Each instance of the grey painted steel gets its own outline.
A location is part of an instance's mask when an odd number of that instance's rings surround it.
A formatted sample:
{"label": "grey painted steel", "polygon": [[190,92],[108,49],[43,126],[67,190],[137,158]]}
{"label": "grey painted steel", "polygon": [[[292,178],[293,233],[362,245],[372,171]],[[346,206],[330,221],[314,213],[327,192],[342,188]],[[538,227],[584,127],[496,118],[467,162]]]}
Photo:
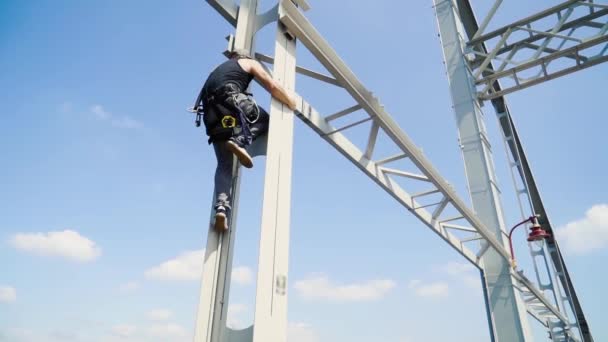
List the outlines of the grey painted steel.
{"label": "grey painted steel", "polygon": [[[608,5],[586,0],[570,0],[483,35],[475,34],[468,44],[468,52],[475,54],[477,60],[471,65],[476,69],[475,74],[480,99],[492,99],[507,94],[608,61]],[[499,80],[508,81],[498,90],[496,85]],[[492,61],[497,62],[497,67],[490,67]],[[514,34],[518,32],[526,32],[525,36]],[[486,51],[486,46],[491,46],[490,52]],[[490,14],[484,23],[490,19]]]}
{"label": "grey painted steel", "polygon": [[[263,201],[255,310],[253,337],[252,342],[284,342],[287,338],[287,297],[291,196],[292,158],[294,113],[287,106],[273,98],[271,102]],[[295,50],[296,42],[285,31],[284,27],[277,23],[273,77],[287,92],[292,92],[295,86],[296,66]],[[280,5],[277,11],[283,12]]]}
{"label": "grey painted steel", "polygon": [[[232,191],[233,207],[230,223],[230,231],[218,235],[210,223],[194,342],[247,342],[251,341],[282,342],[286,340],[287,326],[287,297],[286,292],[289,243],[289,227],[291,184],[291,167],[293,136],[293,112],[273,98],[270,111],[270,126],[267,139],[261,139],[248,148],[253,155],[267,154],[257,285],[254,325],[242,330],[233,330],[226,327],[227,310],[229,300],[230,278],[236,224],[239,182],[239,170],[237,162],[233,171],[234,186]],[[257,15],[257,0],[242,0],[238,12],[238,18],[232,18],[230,10],[226,8],[226,2],[207,1],[231,23],[236,19],[236,34],[229,39],[229,50],[237,48],[252,50],[254,35],[260,28],[276,19],[280,10],[279,4],[262,15]],[[293,89],[295,82],[295,41],[285,34],[284,27],[278,25],[273,77],[287,89]],[[303,6],[309,6],[303,1],[298,2]]]}
{"label": "grey painted steel", "polygon": [[[512,118],[506,99],[502,96],[497,96],[490,99],[495,111],[512,158],[522,183],[527,188],[522,193],[529,197],[531,212],[539,215],[539,222],[543,228],[549,232],[553,237],[547,240],[547,247],[560,284],[564,290],[566,300],[569,304],[574,314],[574,322],[579,326],[581,337],[584,342],[594,342],[582,308],[562,256],[550,223],[528,161]],[[487,54],[485,44],[481,41],[474,41],[476,33],[480,31],[470,4],[468,0],[458,0],[459,16],[470,40],[469,45]],[[601,10],[590,10],[590,14],[564,24],[563,29],[571,29],[579,25],[600,28],[605,26],[594,22],[598,18],[605,15]],[[527,19],[533,20],[545,15],[555,13],[568,7],[578,1],[568,1]],[[539,35],[534,35],[523,40],[521,44],[529,44],[543,38]],[[499,93],[503,92],[499,80],[493,84],[494,92]],[[505,28],[493,32],[495,36],[500,35]],[[490,71],[494,69],[491,62],[488,67]],[[512,46],[508,46],[504,49],[512,49]],[[491,38],[487,36],[481,40]],[[606,5],[597,8],[606,8]],[[601,5],[594,3],[596,7]],[[542,324],[547,325],[546,321]]]}
{"label": "grey painted steel", "polygon": [[[479,233],[478,229],[457,225],[447,224],[452,218],[439,218],[440,214],[451,201],[444,198],[443,204],[436,207],[432,214],[417,203],[414,198],[410,195],[396,182],[384,172],[380,166],[404,158],[403,154],[379,160],[375,162],[364,157],[364,153],[341,133],[330,135],[323,133],[335,130],[324,117],[302,99],[295,114],[369,177],[401,204],[409,210],[424,223],[475,266],[481,267],[480,261],[472,250],[465,246],[465,240],[450,233],[447,229],[452,229],[475,233],[475,240],[485,240]],[[539,290],[528,280],[518,274],[514,273],[512,275],[521,291],[525,291],[538,305],[534,314],[538,311],[549,312],[556,319],[567,321],[557,308],[549,302]],[[433,193],[441,192],[437,188]],[[432,193],[428,190],[427,194]]]}
{"label": "grey painted steel", "polygon": [[[439,28],[450,88],[467,176],[469,190],[475,211],[487,226],[492,227],[494,235],[505,247],[507,242],[503,234],[505,226],[495,174],[490,147],[486,135],[486,131],[474,84],[474,79],[465,56],[465,45],[461,38],[466,36],[458,17],[458,9],[453,1],[434,0],[435,7]],[[511,265],[493,250],[489,250],[482,258],[487,295],[485,299],[491,315],[491,334],[496,342],[528,341],[532,339],[526,315],[526,308],[515,288],[515,282],[511,275]]]}
{"label": "grey painted steel", "polygon": [[[374,120],[370,128],[370,137],[377,126],[402,152],[376,161],[366,158],[369,149],[364,152],[341,133],[327,134],[336,130],[329,122],[328,117],[323,117],[311,106],[302,100],[296,113],[303,121],[401,204],[430,228],[452,247],[477,267],[481,267],[479,257],[491,247],[506,261],[510,260],[510,253],[498,241],[456,194],[451,187],[439,174],[406,135],[380,105],[369,106],[371,93],[363,86],[330,46],[298,11],[287,3],[285,7],[285,14],[280,19],[288,28],[311,52],[343,86]],[[424,174],[436,188],[416,195],[417,197],[440,192],[443,196],[443,200],[439,202],[431,212],[403,189],[388,173],[382,171],[380,167],[404,158],[410,158],[417,168],[414,172]],[[454,218],[443,218],[442,214],[448,206],[460,213],[459,218],[467,222],[475,232],[472,236],[483,241],[485,245],[476,252],[472,250],[473,246],[465,246],[466,238],[459,238],[450,232],[450,225],[445,224]],[[534,286],[517,274],[511,275],[520,282],[520,286],[534,295],[545,306],[544,310],[555,313],[556,318],[560,316],[559,310],[550,304]],[[370,100],[378,104],[377,99]],[[428,180],[421,180],[427,184]]]}
{"label": "grey painted steel", "polygon": [[[214,210],[212,205],[203,269],[199,302],[195,330],[194,342],[223,342],[229,339],[235,342],[234,339],[245,335],[232,332],[226,326],[233,253],[236,230],[236,221],[238,214],[240,179],[240,166],[236,159],[233,165],[232,208],[229,219],[229,232],[219,233],[213,229],[213,216]],[[245,49],[251,51],[253,43],[257,5],[257,0],[241,0],[236,27],[236,32],[233,42],[233,48]],[[226,2],[223,1],[207,1],[215,8]],[[219,11],[223,16],[227,11]]]}
{"label": "grey painted steel", "polygon": [[[399,202],[407,208],[451,246],[484,273],[482,260],[491,252],[505,263],[511,258],[501,239],[502,234],[497,239],[473,212],[457,196],[449,184],[439,174],[406,135],[398,127],[374,97],[363,86],[349,69],[290,1],[283,0],[280,21],[288,28],[289,36],[297,36],[335,78],[307,70],[302,73],[326,82],[344,87],[357,102],[356,107],[364,109],[370,116],[371,125],[366,146],[360,148],[351,142],[340,132],[363,122],[352,123],[338,130],[330,125],[327,117],[323,117],[301,98],[296,113],[301,119]],[[565,323],[567,319],[556,306],[552,304],[534,284],[520,274],[509,272],[514,287],[523,294],[527,301],[526,309],[532,316],[547,324],[547,318]],[[215,279],[222,278],[224,283],[211,288],[215,302],[209,304],[208,312],[221,318],[225,313],[216,300],[224,298],[218,302],[223,305],[227,304],[227,296],[220,292],[229,281],[229,272],[217,277],[222,268],[217,266],[209,272]],[[286,264],[284,277],[274,274],[275,284],[260,287],[260,278],[258,282],[258,296],[255,303],[260,302],[262,312],[268,310],[267,295],[275,296],[287,289]],[[375,144],[381,130],[403,153],[372,160]],[[410,178],[414,180],[432,184],[433,188],[410,195],[397,183],[393,176]],[[224,340],[232,342],[251,341],[255,330],[253,326],[241,331],[224,330]],[[288,226],[275,225],[270,231],[282,231],[282,238],[276,240],[282,251],[274,255],[288,256]],[[415,170],[399,170],[381,166],[404,158],[410,158],[415,166]],[[266,315],[267,322],[279,322],[280,332],[270,338],[282,338],[287,315],[277,315],[273,317]],[[441,201],[430,204],[421,204],[416,201],[437,192],[441,194]],[[231,12],[225,8],[228,2],[207,0],[210,4],[221,3],[223,10],[219,12],[231,23]],[[269,263],[261,260],[272,260],[276,262],[276,257],[262,257],[261,251],[259,264],[268,267]],[[268,12],[256,18],[270,23],[273,14]],[[280,222],[288,222],[289,213],[281,209],[278,215],[283,217]],[[447,207],[459,213],[455,218],[444,215]],[[259,29],[259,22],[242,26],[251,31]],[[280,299],[279,311],[286,313],[286,294],[284,300]],[[467,236],[451,234],[450,230],[459,231]],[[470,241],[482,241],[478,246],[466,243]],[[260,336],[271,333],[260,328]],[[448,223],[453,221],[465,223],[472,226]],[[224,263],[231,266],[231,261],[224,257]],[[270,242],[272,234],[263,234]],[[223,255],[232,256],[229,252],[219,251]],[[198,324],[202,305],[199,304]],[[352,112],[340,114],[346,118]],[[266,216],[271,217],[277,213],[271,212]],[[277,49],[281,38],[277,36]],[[214,322],[210,319],[208,325],[213,326]],[[221,241],[216,241],[216,246],[221,246]],[[468,0],[456,0],[460,4]],[[492,69],[492,63],[488,63],[488,68]],[[238,193],[238,181],[235,189]],[[267,335],[259,340],[267,339]]]}
{"label": "grey painted steel", "polygon": [[[581,340],[587,342],[592,342],[593,338],[580,303],[577,296],[565,265],[546,211],[545,210],[525,153],[519,139],[516,129],[512,122],[511,116],[504,113],[498,117],[504,134],[508,137],[507,145],[514,161],[513,164],[522,180],[525,189],[522,193],[526,196],[532,207],[532,211],[538,215],[541,226],[553,236],[548,239],[545,248],[551,259],[551,264],[554,268],[549,273],[550,284],[546,284],[544,288],[553,292],[558,298],[557,302],[565,301],[574,314],[571,325],[578,328]],[[568,311],[565,304],[562,307],[562,312],[567,313]],[[564,298],[560,299],[561,292],[560,285],[563,290]],[[544,253],[541,256],[546,263],[546,257]],[[552,277],[556,277],[558,281],[552,281]],[[531,251],[534,256],[540,255]]]}
{"label": "grey painted steel", "polygon": [[[283,0],[282,3],[286,12],[280,17],[280,21],[285,24],[288,28],[330,72],[373,119],[378,122],[383,132],[399,147],[418,169],[420,173],[424,174],[445,197],[450,204],[472,225],[505,260],[510,260],[510,254],[498,240],[456,194],[454,190],[432,165],[423,155],[420,150],[385,111],[378,101],[360,82],[329,45],[295,7],[287,1]],[[307,123],[313,123],[312,127],[326,140],[331,143],[339,142],[344,144],[346,155],[349,159],[361,152],[358,148],[340,134],[327,134],[337,130],[328,124],[324,118],[318,117],[318,113],[312,111],[312,106],[300,109],[300,118],[307,118]],[[381,173],[375,167],[372,161],[364,159],[362,154],[356,158],[357,165],[376,179]],[[438,226],[440,222],[427,213],[422,219],[432,227],[441,230]],[[406,202],[410,205],[413,201],[408,193]],[[459,243],[455,242],[456,249],[460,251]],[[387,175],[379,177],[387,179]],[[441,236],[448,240],[448,236]],[[386,185],[381,182],[381,186]]]}

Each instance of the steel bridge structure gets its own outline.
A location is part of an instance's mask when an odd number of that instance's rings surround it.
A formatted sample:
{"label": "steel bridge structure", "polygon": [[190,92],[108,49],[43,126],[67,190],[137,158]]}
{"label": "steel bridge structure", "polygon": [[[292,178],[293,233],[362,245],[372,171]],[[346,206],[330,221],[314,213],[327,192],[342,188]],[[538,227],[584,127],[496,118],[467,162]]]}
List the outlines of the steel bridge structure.
{"label": "steel bridge structure", "polygon": [[[559,247],[506,100],[505,95],[608,61],[608,1],[569,0],[488,32],[503,0],[494,0],[487,14],[478,21],[468,0],[432,0],[440,37],[472,206],[467,205],[384,108],[378,99],[362,83],[304,15],[310,7],[305,0],[281,0],[266,13],[258,13],[258,0],[205,0],[236,29],[229,37],[227,50],[242,49],[255,53],[254,40],[256,33],[267,24],[276,24],[275,56],[254,54],[261,61],[273,65],[272,77],[295,95],[296,73],[345,89],[354,104],[335,113],[320,113],[303,98],[297,95],[297,108],[294,112],[273,98],[271,103],[269,136],[249,147],[252,155],[266,155],[266,164],[254,320],[253,325],[243,330],[233,330],[226,325],[240,180],[240,168],[235,162],[232,192],[233,203],[229,232],[217,233],[210,218],[194,342],[284,342],[287,338],[287,297],[293,133],[294,118],[301,120],[439,237],[479,270],[483,288],[491,340],[495,342],[515,342],[532,341],[529,316],[546,328],[550,341],[593,342],[592,335]],[[506,145],[522,216],[536,215],[542,228],[551,234],[543,246],[529,245],[536,279],[528,279],[511,264],[512,258],[485,120],[481,107],[488,104],[493,108]],[[296,66],[296,42],[308,50],[325,69],[327,73]],[[367,127],[367,139],[364,145],[354,143],[343,133],[354,127]],[[423,192],[407,189],[399,180],[404,178],[424,186]],[[397,153],[382,156],[375,147],[380,143],[392,146]],[[410,169],[395,166],[398,160],[409,160]]]}

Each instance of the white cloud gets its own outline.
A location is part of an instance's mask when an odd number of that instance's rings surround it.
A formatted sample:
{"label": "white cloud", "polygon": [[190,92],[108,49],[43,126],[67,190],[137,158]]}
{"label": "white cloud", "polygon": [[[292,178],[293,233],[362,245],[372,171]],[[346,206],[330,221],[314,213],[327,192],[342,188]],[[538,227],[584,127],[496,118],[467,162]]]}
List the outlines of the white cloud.
{"label": "white cloud", "polygon": [[115,336],[122,338],[128,338],[133,336],[137,330],[136,326],[126,324],[122,324],[120,325],[116,325],[111,328],[111,333]]}
{"label": "white cloud", "polygon": [[131,129],[143,127],[143,124],[139,121],[127,116],[120,117],[118,118],[106,110],[100,105],[92,105],[89,110],[98,120],[105,121],[109,122],[114,127]]}
{"label": "white cloud", "polygon": [[122,293],[129,293],[135,291],[140,287],[138,283],[134,281],[131,281],[120,285],[119,287],[119,291]]}
{"label": "white cloud", "polygon": [[340,285],[334,284],[324,274],[295,282],[294,287],[301,297],[312,299],[326,299],[345,302],[366,301],[376,300],[382,298],[397,285],[394,281],[386,279],[376,280],[372,280],[362,283],[357,283]]}
{"label": "white cloud", "polygon": [[[150,279],[173,281],[191,281],[200,280],[202,272],[205,249],[189,251],[183,252],[176,257],[162,263],[145,271],[145,276]],[[245,285],[251,284],[253,280],[253,272],[249,267],[243,266],[235,266],[232,272],[232,279],[236,284]]]}
{"label": "white cloud", "polygon": [[39,341],[40,337],[33,333],[31,330],[19,328],[8,328],[4,330],[0,327],[0,341],[21,342],[30,342]]}
{"label": "white cloud", "polygon": [[57,330],[58,331],[52,331],[49,335],[53,341],[76,341],[80,340],[79,335],[74,332]]}
{"label": "white cloud", "polygon": [[461,281],[468,287],[475,289],[479,289],[481,284],[480,277],[477,268],[469,263],[466,263],[450,261],[445,265],[441,267],[441,271],[446,273],[451,276]]}
{"label": "white cloud", "polygon": [[8,286],[0,286],[0,304],[1,302],[8,303],[14,302],[16,301],[17,297],[16,289],[12,287]]}
{"label": "white cloud", "polygon": [[228,307],[227,322],[227,326],[233,329],[241,329],[245,328],[244,323],[239,316],[247,310],[247,306],[243,304],[230,304]]}
{"label": "white cloud", "polygon": [[245,266],[239,266],[234,268],[233,267],[231,278],[234,281],[238,284],[245,285],[251,284],[253,281],[253,273],[251,269]]}
{"label": "white cloud", "polygon": [[557,229],[557,238],[558,242],[562,243],[565,249],[570,252],[577,254],[582,254],[607,247],[608,245],[608,204],[593,205],[586,213],[585,217],[569,223],[564,226]]}
{"label": "white cloud", "polygon": [[318,342],[319,339],[316,333],[310,325],[305,323],[299,322],[289,322],[287,332],[287,341],[294,342]]}
{"label": "white cloud", "polygon": [[123,128],[133,129],[134,128],[139,128],[144,127],[142,123],[128,116],[127,116],[120,118],[111,120],[111,124],[116,127]]}
{"label": "white cloud", "polygon": [[172,317],[172,313],[170,310],[162,309],[155,309],[147,312],[146,315],[148,319],[156,321],[165,321]]}
{"label": "white cloud", "polygon": [[20,233],[12,237],[11,244],[17,249],[35,254],[46,256],[58,256],[73,260],[80,262],[87,262],[97,259],[101,254],[101,249],[97,246],[95,242],[81,235],[77,232],[72,230],[64,230],[45,233]]}
{"label": "white cloud", "polygon": [[412,280],[408,285],[409,288],[413,290],[416,295],[420,297],[434,298],[438,298],[447,297],[449,290],[448,284],[444,282],[438,282],[424,283],[420,280]]}
{"label": "white cloud", "polygon": [[145,276],[150,279],[187,281],[188,280],[200,280],[203,265],[204,249],[203,250],[187,251],[182,253],[176,257],[146,271]]}
{"label": "white cloud", "polygon": [[152,326],[148,328],[148,334],[153,337],[157,338],[170,340],[172,341],[176,338],[186,338],[187,334],[186,330],[181,326],[177,324],[173,323],[169,323],[165,324],[157,324]]}
{"label": "white cloud", "polygon": [[60,112],[66,114],[72,112],[73,108],[73,104],[71,102],[67,101],[65,102],[63,102],[59,107]]}
{"label": "white cloud", "polygon": [[108,112],[100,105],[95,105],[90,108],[91,113],[93,113],[96,117],[97,118],[101,120],[106,120],[110,119],[112,115]]}

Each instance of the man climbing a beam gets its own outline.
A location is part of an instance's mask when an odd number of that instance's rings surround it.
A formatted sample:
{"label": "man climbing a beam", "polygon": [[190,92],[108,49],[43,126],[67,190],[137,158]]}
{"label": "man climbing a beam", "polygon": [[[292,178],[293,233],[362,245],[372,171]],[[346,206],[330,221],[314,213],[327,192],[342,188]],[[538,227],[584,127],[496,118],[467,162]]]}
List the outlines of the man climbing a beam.
{"label": "man climbing a beam", "polygon": [[200,126],[200,118],[202,117],[209,138],[208,142],[213,145],[218,163],[215,174],[215,230],[224,231],[228,229],[227,217],[230,209],[233,161],[235,156],[241,164],[247,168],[253,168],[253,161],[246,149],[253,141],[267,133],[269,125],[269,115],[264,109],[258,106],[251,94],[246,92],[253,77],[275,98],[294,111],[296,104],[294,98],[268,74],[260,63],[256,60],[251,58],[246,50],[236,49],[230,53],[229,60],[216,67],[209,75],[195,103],[194,110],[197,114],[197,126]]}

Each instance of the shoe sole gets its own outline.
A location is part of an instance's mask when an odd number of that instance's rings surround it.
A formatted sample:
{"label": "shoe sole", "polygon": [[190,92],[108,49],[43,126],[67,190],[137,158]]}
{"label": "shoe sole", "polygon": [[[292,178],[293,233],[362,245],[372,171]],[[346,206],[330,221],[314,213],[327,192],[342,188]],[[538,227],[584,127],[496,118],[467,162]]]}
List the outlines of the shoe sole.
{"label": "shoe sole", "polygon": [[236,156],[239,161],[244,167],[248,168],[252,168],[253,166],[253,161],[251,157],[245,149],[239,146],[235,143],[231,141],[227,141],[226,145],[228,150]]}
{"label": "shoe sole", "polygon": [[215,216],[215,222],[214,226],[215,230],[219,232],[223,232],[228,230],[227,219],[226,214],[224,213],[217,213]]}

